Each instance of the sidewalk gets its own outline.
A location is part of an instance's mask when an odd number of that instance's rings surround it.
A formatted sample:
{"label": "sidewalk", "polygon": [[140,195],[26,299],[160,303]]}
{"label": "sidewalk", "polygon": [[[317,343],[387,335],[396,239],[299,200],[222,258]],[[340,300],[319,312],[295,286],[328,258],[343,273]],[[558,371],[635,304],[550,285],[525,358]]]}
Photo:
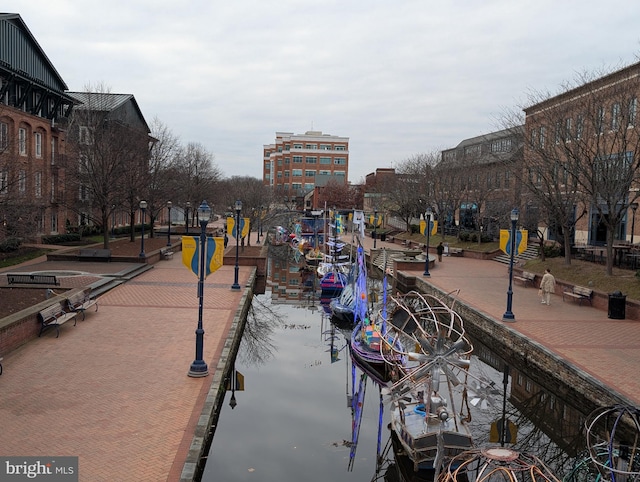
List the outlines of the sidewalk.
{"label": "sidewalk", "polygon": [[[197,277],[182,264],[180,255],[171,260],[159,262],[150,270],[99,297],[99,312],[87,311],[85,321],[79,319],[76,327],[70,321],[61,326],[59,338],[55,338],[55,330],[49,330],[40,337],[3,356],[4,371],[0,379],[0,450],[4,456],[79,456],[79,481],[174,481],[179,480],[217,366],[252,269],[240,266],[239,275],[240,292],[229,289],[234,279],[234,266],[223,266],[206,279],[204,298],[204,359],[209,365],[209,377],[191,378],[186,375],[195,356],[195,334],[198,318]],[[101,270],[109,263],[100,263]]]}
{"label": "sidewalk", "polygon": [[[616,320],[608,318],[607,312],[570,301],[563,302],[561,296],[553,296],[550,306],[542,305],[536,289],[513,282],[512,311],[515,316],[515,322],[505,323],[508,327],[537,342],[640,406],[640,379],[637,375],[640,368],[640,320]],[[457,257],[444,257],[442,263],[436,262],[427,281],[446,293],[459,290],[458,298],[463,302],[489,315],[500,324],[506,308],[509,279],[507,266],[499,262]],[[391,248],[398,249],[398,245],[377,240],[377,248]],[[361,241],[368,252],[373,246],[373,240],[369,236]],[[410,274],[423,279],[423,268]]]}

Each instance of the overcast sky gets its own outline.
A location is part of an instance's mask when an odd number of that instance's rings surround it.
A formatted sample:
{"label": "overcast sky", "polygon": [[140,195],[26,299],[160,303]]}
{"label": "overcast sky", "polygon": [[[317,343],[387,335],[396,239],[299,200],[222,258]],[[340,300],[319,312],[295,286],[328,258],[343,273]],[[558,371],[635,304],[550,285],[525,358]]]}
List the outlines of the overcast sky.
{"label": "overcast sky", "polygon": [[501,113],[527,105],[527,95],[533,91],[557,92],[564,82],[575,80],[577,73],[622,67],[638,61],[640,2],[628,0],[437,0],[108,0],[18,0],[2,7],[20,15],[71,91],[83,90],[89,85],[105,84],[114,93],[133,93],[148,123],[157,117],[184,143],[198,142],[211,152],[225,176],[242,175],[262,177],[262,145],[274,142],[276,130],[301,134],[310,129],[350,138],[350,181],[357,183],[378,167],[391,167],[413,155],[453,147],[465,139],[498,130]]}

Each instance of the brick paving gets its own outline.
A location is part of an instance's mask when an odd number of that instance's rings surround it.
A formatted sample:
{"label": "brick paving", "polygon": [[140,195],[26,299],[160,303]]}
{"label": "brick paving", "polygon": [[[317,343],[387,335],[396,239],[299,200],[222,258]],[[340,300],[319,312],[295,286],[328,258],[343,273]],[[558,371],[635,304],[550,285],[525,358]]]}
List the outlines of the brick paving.
{"label": "brick paving", "polygon": [[[79,455],[80,481],[179,481],[190,444],[243,291],[230,291],[234,275],[234,266],[224,266],[207,278],[204,299],[205,358],[211,374],[204,378],[189,378],[187,372],[195,354],[195,331],[198,315],[197,278],[183,266],[178,255],[173,260],[156,263],[153,269],[102,295],[98,312],[89,311],[85,320],[63,325],[58,340],[52,330],[3,357],[4,372],[0,378],[0,450],[3,455]],[[604,311],[574,303],[564,303],[559,296],[553,297],[551,306],[540,305],[536,288],[513,287],[513,311],[517,320],[507,326],[536,341],[640,405],[640,379],[636,376],[640,363],[640,322],[633,320],[611,320]],[[429,282],[446,292],[458,291],[460,300],[490,315],[499,323],[505,310],[508,270],[498,262],[446,257],[431,270]],[[252,268],[240,266],[239,285],[246,286]],[[365,238],[365,249],[372,248],[372,240]],[[94,263],[102,270],[113,263]],[[378,247],[392,247],[389,243],[378,241]],[[93,272],[85,266],[81,271]]]}

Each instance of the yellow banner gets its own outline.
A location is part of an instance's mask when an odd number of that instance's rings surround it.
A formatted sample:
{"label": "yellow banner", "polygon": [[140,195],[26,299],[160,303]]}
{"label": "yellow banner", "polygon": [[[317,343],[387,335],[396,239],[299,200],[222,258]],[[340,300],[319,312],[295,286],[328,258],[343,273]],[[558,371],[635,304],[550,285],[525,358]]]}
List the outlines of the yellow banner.
{"label": "yellow banner", "polygon": [[[516,249],[514,255],[518,255],[523,253],[527,249],[528,241],[528,230],[520,230],[516,232]],[[510,255],[511,253],[511,230],[502,229],[500,232],[500,248],[505,254]]]}
{"label": "yellow banner", "polygon": [[[214,272],[223,265],[224,247],[224,238],[220,237],[207,237],[205,244],[205,271],[204,276],[205,278],[210,274]],[[199,277],[200,261],[200,240],[199,236],[182,236],[182,261],[184,265],[192,271],[195,275]]]}
{"label": "yellow banner", "polygon": [[[437,234],[438,221],[436,220],[432,220],[431,223],[431,230],[430,235],[432,236],[436,234]],[[425,235],[426,222],[423,218],[421,221],[420,219],[420,234]]]}
{"label": "yellow banner", "polygon": [[[250,226],[250,218],[240,218],[240,237],[244,237],[249,234]],[[231,217],[227,217],[227,233],[228,233],[235,238],[237,238],[236,231],[236,227],[235,218]]]}

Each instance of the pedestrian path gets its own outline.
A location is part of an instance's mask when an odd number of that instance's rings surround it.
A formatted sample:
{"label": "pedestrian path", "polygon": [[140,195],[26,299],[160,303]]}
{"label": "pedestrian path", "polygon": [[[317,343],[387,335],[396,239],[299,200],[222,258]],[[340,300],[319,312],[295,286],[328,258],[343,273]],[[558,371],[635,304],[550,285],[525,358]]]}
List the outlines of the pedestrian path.
{"label": "pedestrian path", "polygon": [[[436,262],[426,281],[446,293],[457,292],[460,301],[488,315],[496,321],[540,344],[633,402],[640,407],[640,377],[636,376],[640,368],[640,320],[609,319],[606,311],[572,302],[563,302],[561,296],[553,296],[550,306],[542,305],[536,289],[513,283],[512,311],[515,316],[515,322],[506,323],[501,320],[506,310],[509,276],[508,267],[501,263],[460,257],[444,257],[442,263]],[[373,247],[373,240],[365,237],[362,241],[367,252]],[[377,240],[377,249],[398,246]],[[409,273],[418,278],[424,278],[422,267]]]}
{"label": "pedestrian path", "polygon": [[152,269],[100,296],[98,312],[87,312],[86,320],[62,325],[58,339],[53,331],[29,342],[13,352],[4,355],[3,373],[0,377],[0,445],[4,456],[78,456],[80,481],[179,481],[224,345],[253,268],[240,266],[238,278],[242,291],[230,290],[234,277],[234,266],[223,266],[205,281],[203,313],[204,341],[204,360],[209,364],[210,376],[191,379],[186,375],[195,356],[195,331],[198,319],[197,277],[182,264],[180,256],[157,263]]}

